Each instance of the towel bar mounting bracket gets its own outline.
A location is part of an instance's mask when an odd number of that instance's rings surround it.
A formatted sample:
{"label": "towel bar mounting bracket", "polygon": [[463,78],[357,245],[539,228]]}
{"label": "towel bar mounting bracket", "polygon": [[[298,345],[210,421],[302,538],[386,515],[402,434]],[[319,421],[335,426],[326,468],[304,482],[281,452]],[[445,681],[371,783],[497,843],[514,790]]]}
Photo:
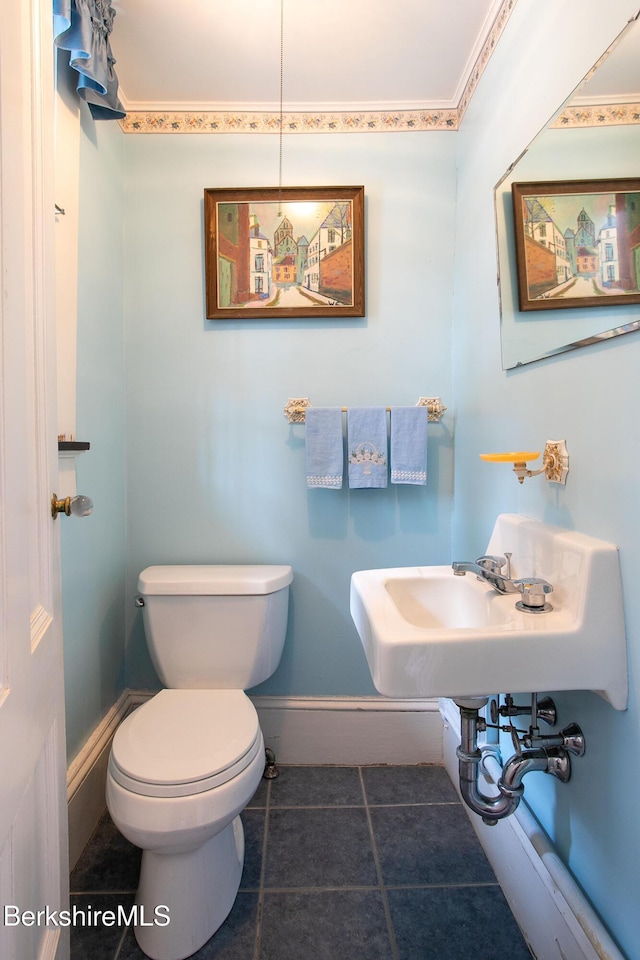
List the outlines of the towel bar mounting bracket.
{"label": "towel bar mounting bracket", "polygon": [[[284,408],[284,414],[289,423],[305,423],[306,409],[311,406],[310,398],[289,398]],[[442,403],[440,397],[420,397],[416,405],[426,407],[428,412],[428,421],[433,422],[439,422],[447,408]],[[343,406],[342,411],[346,412],[347,408]],[[387,412],[392,408],[387,407]]]}

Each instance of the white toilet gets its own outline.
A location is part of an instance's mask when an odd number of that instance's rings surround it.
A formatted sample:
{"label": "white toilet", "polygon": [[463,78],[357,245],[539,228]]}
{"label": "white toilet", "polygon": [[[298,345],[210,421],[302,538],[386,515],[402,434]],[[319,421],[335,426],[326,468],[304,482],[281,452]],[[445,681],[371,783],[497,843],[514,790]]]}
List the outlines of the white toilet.
{"label": "white toilet", "polygon": [[113,741],[107,777],[106,798],[111,817],[122,834],[143,850],[140,880],[136,898],[136,938],[142,951],[154,960],[182,960],[197,951],[223,923],[235,901],[243,868],[244,836],[239,815],[257,788],[265,767],[264,743],[255,708],[244,692],[272,675],[280,661],[286,632],[289,586],[293,577],[291,566],[153,566],[141,572],[138,583],[147,642],[156,671],[166,688],[129,715],[118,728]]}

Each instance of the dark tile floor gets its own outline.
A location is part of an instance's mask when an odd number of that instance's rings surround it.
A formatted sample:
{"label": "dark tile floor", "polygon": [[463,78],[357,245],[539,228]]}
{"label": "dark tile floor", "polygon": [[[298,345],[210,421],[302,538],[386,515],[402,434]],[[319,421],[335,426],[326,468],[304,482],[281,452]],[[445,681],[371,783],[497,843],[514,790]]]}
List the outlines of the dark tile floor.
{"label": "dark tile floor", "polygon": [[[444,769],[436,766],[386,767],[321,767],[281,766],[278,779],[263,781],[242,816],[246,840],[245,866],[238,898],[226,922],[195,956],[199,960],[494,960],[507,955],[510,960],[530,960],[530,954],[490,866]],[[120,903],[128,910],[134,899],[141,853],[120,836],[106,815],[71,876],[72,904],[84,910],[112,909]],[[73,928],[71,958],[77,960],[143,960],[131,928],[93,926]]]}

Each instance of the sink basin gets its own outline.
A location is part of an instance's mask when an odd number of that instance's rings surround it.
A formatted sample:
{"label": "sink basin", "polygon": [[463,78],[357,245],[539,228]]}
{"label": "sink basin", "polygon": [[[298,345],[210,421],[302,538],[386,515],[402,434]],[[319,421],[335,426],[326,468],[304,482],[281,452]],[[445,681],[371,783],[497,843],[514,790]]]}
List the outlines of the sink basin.
{"label": "sink basin", "polygon": [[486,552],[493,555],[512,551],[512,577],[540,577],[553,584],[552,611],[534,614],[516,609],[517,594],[500,595],[472,573],[456,577],[449,565],[366,570],[353,573],[351,584],[351,614],[364,647],[374,685],[381,694],[395,698],[468,697],[564,690],[595,690],[617,709],[625,709],[627,701],[627,661],[618,552],[613,544],[517,515],[499,515]]}
{"label": "sink basin", "polygon": [[399,577],[391,575],[385,580],[384,587],[400,615],[411,625],[432,630],[481,628],[504,625],[510,621],[514,603],[511,597],[505,605],[505,599],[484,584],[476,576],[464,577],[452,575],[451,567],[432,567],[428,568],[416,568],[416,575],[412,575],[410,571]]}

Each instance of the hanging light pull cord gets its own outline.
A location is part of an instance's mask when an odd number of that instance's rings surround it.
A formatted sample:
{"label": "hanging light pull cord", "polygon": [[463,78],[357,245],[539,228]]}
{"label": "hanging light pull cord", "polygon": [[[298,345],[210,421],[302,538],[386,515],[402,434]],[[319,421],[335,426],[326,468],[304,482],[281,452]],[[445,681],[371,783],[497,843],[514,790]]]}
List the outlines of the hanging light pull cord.
{"label": "hanging light pull cord", "polygon": [[282,177],[283,143],[283,53],[284,31],[284,0],[280,0],[280,77],[279,100],[279,162],[278,185],[279,190],[278,197],[278,217],[281,213]]}

